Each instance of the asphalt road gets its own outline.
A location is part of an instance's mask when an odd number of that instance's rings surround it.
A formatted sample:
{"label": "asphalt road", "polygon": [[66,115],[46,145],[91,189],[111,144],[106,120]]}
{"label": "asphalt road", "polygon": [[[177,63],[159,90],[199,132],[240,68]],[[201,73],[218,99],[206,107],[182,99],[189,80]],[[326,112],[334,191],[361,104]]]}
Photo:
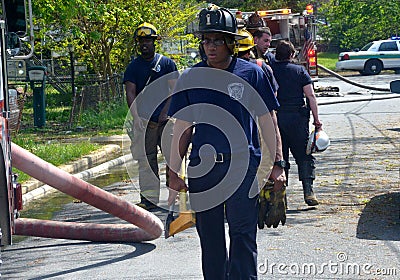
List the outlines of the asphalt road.
{"label": "asphalt road", "polygon": [[[296,179],[297,175],[294,161],[290,175],[292,179],[288,191],[288,217],[286,226],[276,228],[260,230],[258,234],[259,266],[259,279],[400,279],[400,194],[399,190],[400,182],[399,144],[400,134],[400,98],[333,104],[320,106],[321,119],[331,139],[331,145],[325,153],[317,154],[317,169],[316,192],[321,204],[316,208],[308,207],[303,203],[301,185]],[[2,253],[2,276],[6,279],[202,279],[201,272],[199,240],[193,227],[168,239],[160,238],[151,242],[139,243],[100,243],[30,237],[23,241],[8,247]],[[58,213],[54,219],[66,221],[122,222],[83,203],[69,203]],[[108,187],[108,190],[133,202],[138,201],[138,192],[132,184],[120,183]],[[374,85],[384,85],[382,74],[373,81]],[[164,221],[167,213],[158,210],[157,215]],[[361,92],[362,97],[374,97],[367,92]],[[167,192],[163,188],[164,206]],[[337,80],[328,83],[338,85]],[[346,96],[351,99],[359,95]]]}
{"label": "asphalt road", "polygon": [[[314,84],[317,86],[328,86],[339,87],[341,95],[350,95],[373,94],[383,94],[386,92],[370,89],[366,89],[360,86],[356,86],[350,83],[353,82],[357,84],[383,89],[389,89],[391,81],[396,80],[400,80],[400,74],[383,74],[379,75],[363,76],[359,74],[352,75],[341,76],[351,82],[349,83],[345,82],[333,76],[329,76],[321,78]],[[339,73],[343,75],[347,73],[345,73]]]}

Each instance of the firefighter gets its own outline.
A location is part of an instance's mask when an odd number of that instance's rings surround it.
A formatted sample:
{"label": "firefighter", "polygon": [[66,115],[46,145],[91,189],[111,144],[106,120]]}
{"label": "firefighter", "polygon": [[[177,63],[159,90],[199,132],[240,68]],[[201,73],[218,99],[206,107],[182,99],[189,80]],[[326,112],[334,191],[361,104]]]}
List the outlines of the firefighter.
{"label": "firefighter", "polygon": [[[303,66],[291,63],[291,59],[293,59],[295,54],[295,49],[292,43],[287,41],[280,41],[276,48],[276,61],[272,66],[275,77],[279,85],[278,94],[278,100],[281,105],[277,112],[278,124],[280,129],[282,140],[283,156],[286,163],[285,170],[287,179],[290,166],[289,163],[289,150],[292,154],[298,167],[298,173],[299,179],[302,183],[304,198],[306,204],[310,206],[315,206],[319,204],[313,190],[313,182],[315,179],[315,159],[311,154],[307,154],[306,150],[309,136],[310,109],[313,116],[313,122],[316,132],[322,128],[322,124],[319,119],[317,101],[314,92],[311,77]],[[307,100],[305,103],[304,96]]]}
{"label": "firefighter", "polygon": [[264,59],[269,66],[274,62],[274,55],[270,52],[268,52],[272,39],[272,34],[269,27],[267,27],[263,19],[259,16],[257,12],[255,12],[248,17],[245,23],[246,30],[250,32],[253,37],[255,45],[252,51],[257,59]]}
{"label": "firefighter", "polygon": [[[259,198],[258,227],[263,230],[265,224],[268,227],[274,226],[272,227],[277,228],[280,222],[283,226],[286,221],[286,192],[285,187],[277,191],[273,191],[273,180],[268,180],[260,191]],[[267,76],[275,95],[277,95],[278,84],[273,74],[272,68],[262,59],[255,59],[252,50],[255,46],[253,38],[250,32],[244,29],[239,29],[239,34],[245,36],[245,38],[238,41],[238,57],[256,64],[261,67],[263,71]]]}
{"label": "firefighter", "polygon": [[267,76],[273,90],[275,94],[276,95],[278,87],[279,87],[275,78],[274,77],[272,68],[267,64],[266,63],[264,59],[256,59],[254,58],[255,56],[253,52],[255,46],[253,37],[251,33],[245,29],[239,29],[239,34],[243,36],[245,36],[245,38],[238,41],[238,57],[259,65]]}
{"label": "firefighter", "polygon": [[[155,90],[151,92],[144,90],[149,84],[167,74],[176,72],[177,68],[174,62],[170,59],[155,52],[155,41],[160,39],[156,28],[151,24],[145,22],[138,26],[134,33],[134,37],[139,49],[140,55],[131,61],[124,74],[124,81],[126,88],[126,97],[128,106],[133,117],[133,127],[131,135],[131,150],[133,158],[138,160],[139,171],[140,201],[139,206],[147,210],[154,209],[159,201],[160,187],[160,182],[157,155],[159,146],[161,149],[161,136],[166,126],[168,107],[170,102],[168,98],[169,92],[173,89],[176,79],[169,76],[169,80],[164,79],[159,86],[160,90],[155,94],[162,95],[161,100],[164,100],[159,106],[152,104],[151,97],[145,100],[147,104],[143,104],[137,106],[136,101],[139,94],[151,95]],[[153,112],[147,119],[145,110]]]}
{"label": "firefighter", "polygon": [[272,65],[274,63],[275,59],[274,54],[268,51],[269,48],[272,40],[272,35],[270,30],[269,27],[264,27],[264,26],[256,29],[253,33],[254,41],[256,45],[254,50],[257,58],[260,58],[265,59],[268,65]]}
{"label": "firefighter", "polygon": [[[236,19],[226,8],[204,9],[199,13],[199,30],[197,34],[201,40],[201,46],[207,58],[184,72],[177,81],[176,91],[171,100],[170,115],[176,118],[171,146],[170,169],[170,203],[174,196],[174,191],[189,190],[191,206],[196,212],[196,228],[199,236],[202,253],[202,267],[204,279],[257,279],[257,246],[256,242],[258,205],[256,173],[261,156],[256,123],[249,113],[254,110],[260,125],[260,131],[263,138],[274,137],[273,158],[277,161],[282,160],[279,130],[277,126],[274,110],[279,106],[268,80],[260,67],[236,57],[237,47],[237,40],[244,38],[237,33]],[[188,179],[188,188],[183,179],[178,176],[182,158],[186,153],[190,142],[192,146],[189,158]],[[281,189],[285,181],[284,170],[278,166],[273,166],[271,176],[274,181],[274,188]],[[239,125],[239,133],[244,137],[228,138],[229,133],[235,132],[231,127],[235,123]],[[225,233],[225,215],[229,228],[229,252],[227,252]],[[226,114],[235,118],[230,122],[220,122]],[[228,92],[224,93],[211,87],[212,84]],[[250,111],[239,105],[248,102]],[[246,87],[242,80],[247,81],[252,87]],[[249,192],[255,188],[257,192],[251,196]],[[238,178],[236,174],[243,172],[243,177]],[[222,127],[216,127],[216,123],[223,123]],[[259,102],[251,102],[257,98],[261,98]],[[271,116],[273,125],[268,125]],[[195,83],[196,87],[190,87],[191,83]],[[205,86],[198,86],[201,81]],[[235,172],[230,172],[231,167]]]}

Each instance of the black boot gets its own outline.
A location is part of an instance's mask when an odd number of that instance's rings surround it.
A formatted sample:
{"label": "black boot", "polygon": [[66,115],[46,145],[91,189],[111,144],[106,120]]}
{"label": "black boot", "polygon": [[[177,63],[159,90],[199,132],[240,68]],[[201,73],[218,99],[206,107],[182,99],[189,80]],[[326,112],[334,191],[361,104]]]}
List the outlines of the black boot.
{"label": "black boot", "polygon": [[307,205],[311,206],[315,206],[319,204],[318,199],[317,201],[316,197],[313,192],[313,180],[309,179],[304,179],[302,182],[304,197],[304,199]]}
{"label": "black boot", "polygon": [[157,208],[157,205],[155,204],[150,200],[141,195],[140,194],[141,201],[138,203],[136,205],[148,211],[153,209]]}

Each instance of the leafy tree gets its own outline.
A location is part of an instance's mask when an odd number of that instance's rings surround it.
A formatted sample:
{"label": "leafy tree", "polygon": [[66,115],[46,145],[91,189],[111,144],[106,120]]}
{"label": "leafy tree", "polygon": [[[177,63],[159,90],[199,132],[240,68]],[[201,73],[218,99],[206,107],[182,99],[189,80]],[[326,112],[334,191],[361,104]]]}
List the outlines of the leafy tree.
{"label": "leafy tree", "polygon": [[147,21],[159,27],[159,34],[165,38],[177,38],[183,34],[188,23],[194,19],[197,12],[197,5],[190,1],[171,0],[167,1],[146,0],[135,0],[131,1],[121,0],[63,0],[59,1],[45,0],[35,0],[34,5],[35,25],[41,27],[38,33],[39,37],[45,36],[54,38],[45,47],[60,52],[66,51],[68,43],[74,45],[76,55],[80,61],[84,61],[94,73],[104,76],[111,75],[116,72],[123,71],[130,60],[135,46],[133,35],[134,30],[140,23]]}
{"label": "leafy tree", "polygon": [[277,0],[273,1],[267,0],[216,0],[211,2],[219,6],[229,8],[233,8],[248,12],[249,11],[263,10],[267,10],[283,8],[290,8],[294,12],[302,12],[305,8],[308,3],[316,2],[318,1],[302,0]]}
{"label": "leafy tree", "polygon": [[396,34],[400,34],[400,1],[396,0],[389,0],[385,1],[375,0],[365,0],[361,1],[347,0],[332,0],[321,6],[320,11],[326,18],[328,24],[320,29],[322,36],[329,39],[331,44],[337,46],[341,49],[346,49],[359,48],[371,41],[385,39]]}

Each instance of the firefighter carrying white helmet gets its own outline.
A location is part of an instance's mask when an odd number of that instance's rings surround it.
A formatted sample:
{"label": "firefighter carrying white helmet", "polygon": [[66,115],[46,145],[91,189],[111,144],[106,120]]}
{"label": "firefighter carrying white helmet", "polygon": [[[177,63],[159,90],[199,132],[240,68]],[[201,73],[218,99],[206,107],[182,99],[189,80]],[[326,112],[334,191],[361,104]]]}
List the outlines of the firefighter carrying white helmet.
{"label": "firefighter carrying white helmet", "polygon": [[306,151],[307,155],[309,155],[316,152],[322,152],[326,150],[329,146],[330,144],[330,140],[326,132],[321,129],[317,130],[314,130],[310,133]]}

